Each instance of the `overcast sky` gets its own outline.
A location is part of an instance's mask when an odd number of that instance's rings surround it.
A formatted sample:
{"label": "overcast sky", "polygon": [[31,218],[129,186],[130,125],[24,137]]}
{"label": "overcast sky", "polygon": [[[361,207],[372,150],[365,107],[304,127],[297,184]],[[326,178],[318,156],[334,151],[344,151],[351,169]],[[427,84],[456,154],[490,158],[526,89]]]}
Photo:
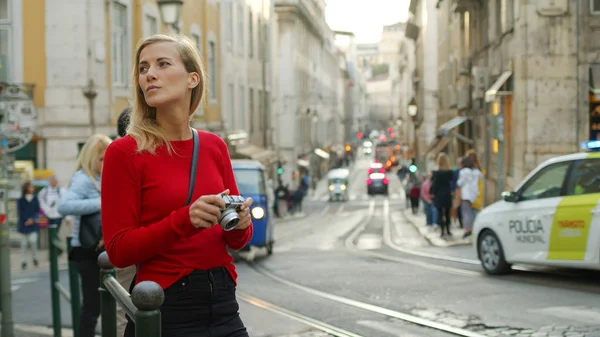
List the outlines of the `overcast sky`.
{"label": "overcast sky", "polygon": [[333,30],[351,31],[355,33],[357,43],[375,42],[379,41],[383,25],[387,25],[401,21],[405,21],[407,17],[410,0],[326,0],[327,4],[326,11],[327,22]]}

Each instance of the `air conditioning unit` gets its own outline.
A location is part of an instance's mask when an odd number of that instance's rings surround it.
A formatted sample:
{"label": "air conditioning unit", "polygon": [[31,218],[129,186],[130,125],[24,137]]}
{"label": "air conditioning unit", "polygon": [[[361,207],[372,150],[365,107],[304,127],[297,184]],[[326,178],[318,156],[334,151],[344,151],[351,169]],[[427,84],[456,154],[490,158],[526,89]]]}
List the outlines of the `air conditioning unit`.
{"label": "air conditioning unit", "polygon": [[485,91],[487,90],[489,78],[489,72],[488,68],[484,67],[472,67],[473,85],[472,99],[483,99],[485,96]]}
{"label": "air conditioning unit", "polygon": [[456,93],[457,109],[460,110],[468,109],[470,106],[471,99],[470,94],[470,89],[469,85],[464,84],[456,87]]}

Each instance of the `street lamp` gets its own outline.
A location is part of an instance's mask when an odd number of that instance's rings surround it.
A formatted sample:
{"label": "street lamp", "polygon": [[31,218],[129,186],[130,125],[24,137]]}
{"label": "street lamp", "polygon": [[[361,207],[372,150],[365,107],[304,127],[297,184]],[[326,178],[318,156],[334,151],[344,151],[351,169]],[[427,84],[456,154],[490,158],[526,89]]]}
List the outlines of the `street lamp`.
{"label": "street lamp", "polygon": [[408,115],[414,120],[415,120],[417,115],[418,109],[414,97],[413,97],[410,102],[408,106]]}
{"label": "street lamp", "polygon": [[178,24],[180,16],[181,8],[183,4],[183,0],[158,0],[158,5],[160,10],[162,22],[167,25],[172,26],[174,30],[178,33],[179,29]]}

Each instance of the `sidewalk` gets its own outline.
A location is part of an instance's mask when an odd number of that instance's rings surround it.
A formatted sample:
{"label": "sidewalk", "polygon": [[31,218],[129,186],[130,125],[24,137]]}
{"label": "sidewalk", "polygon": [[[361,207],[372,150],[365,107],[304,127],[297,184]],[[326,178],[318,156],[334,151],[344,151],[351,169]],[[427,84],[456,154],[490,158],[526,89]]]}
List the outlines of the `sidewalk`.
{"label": "sidewalk", "polygon": [[[50,270],[49,261],[49,250],[45,249],[38,251],[39,266],[34,267],[32,257],[32,253],[28,251],[27,265],[28,263],[27,269],[23,270],[21,268],[21,252],[20,248],[11,248],[10,254],[11,268],[11,277],[14,278],[14,277],[33,272],[45,271],[46,272]],[[68,263],[67,254],[63,252],[58,258],[58,265],[59,269],[66,268]]]}
{"label": "sidewalk", "polygon": [[463,239],[463,231],[460,227],[453,224],[450,229],[452,234],[452,238],[440,238],[440,227],[432,228],[428,228],[426,225],[426,217],[420,208],[418,214],[413,215],[411,209],[404,209],[403,213],[408,222],[414,226],[420,233],[431,245],[439,247],[449,247],[463,245],[471,245],[471,238]]}
{"label": "sidewalk", "polygon": [[[15,324],[14,329],[14,333],[15,337],[50,337],[54,336],[52,327],[50,327],[31,325],[27,325]],[[64,326],[61,330],[62,337],[73,337],[74,333],[72,329],[64,328]]]}

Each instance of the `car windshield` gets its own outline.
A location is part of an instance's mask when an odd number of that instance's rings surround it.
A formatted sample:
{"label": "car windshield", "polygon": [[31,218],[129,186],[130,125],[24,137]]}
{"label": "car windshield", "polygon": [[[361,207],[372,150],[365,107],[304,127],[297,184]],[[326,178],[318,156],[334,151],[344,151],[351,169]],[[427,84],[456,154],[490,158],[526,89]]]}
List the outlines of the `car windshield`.
{"label": "car windshield", "polygon": [[258,194],[262,195],[266,194],[265,187],[264,177],[263,172],[259,170],[247,169],[234,169],[234,173],[236,181],[239,191],[242,196],[247,195],[254,195]]}

